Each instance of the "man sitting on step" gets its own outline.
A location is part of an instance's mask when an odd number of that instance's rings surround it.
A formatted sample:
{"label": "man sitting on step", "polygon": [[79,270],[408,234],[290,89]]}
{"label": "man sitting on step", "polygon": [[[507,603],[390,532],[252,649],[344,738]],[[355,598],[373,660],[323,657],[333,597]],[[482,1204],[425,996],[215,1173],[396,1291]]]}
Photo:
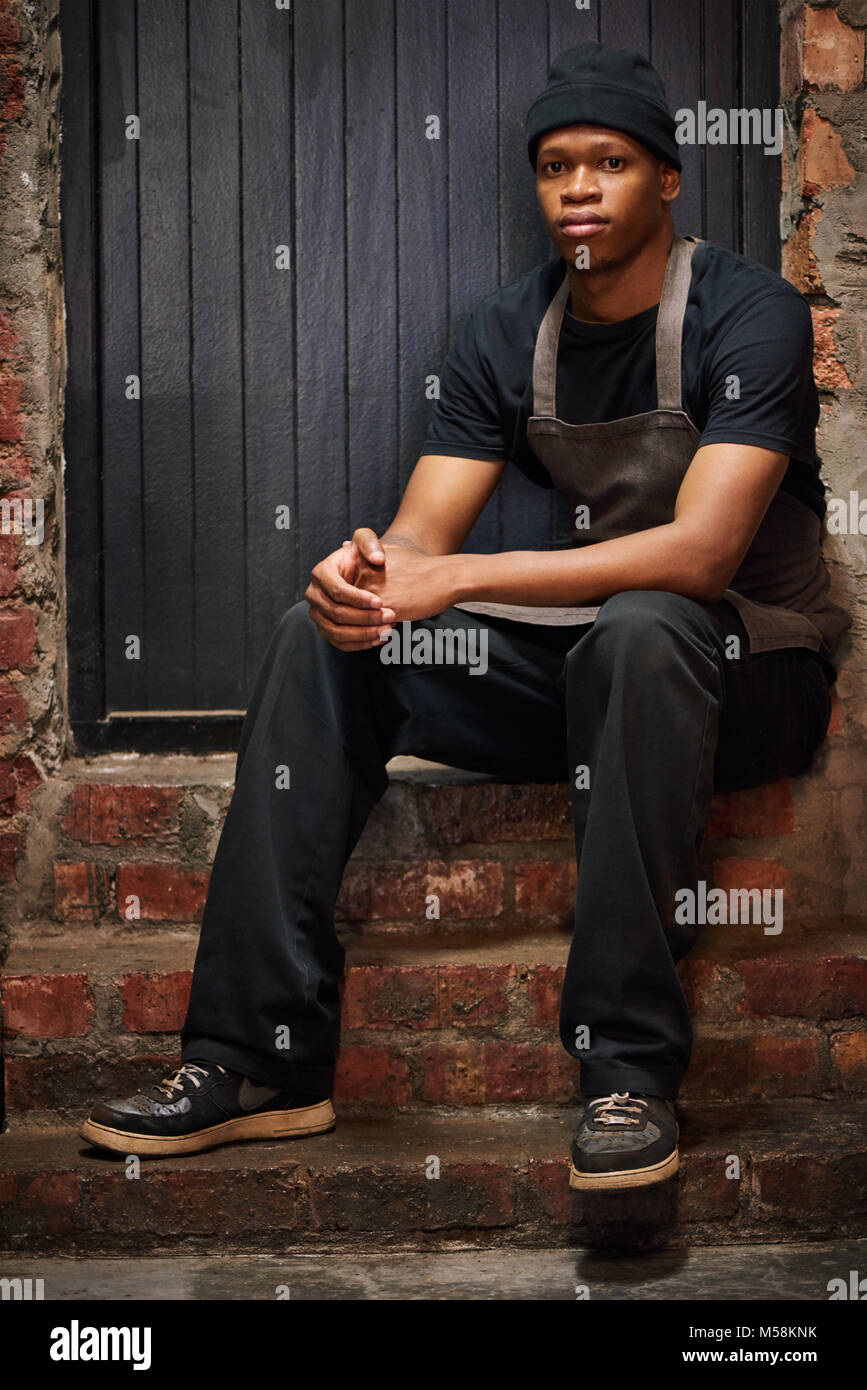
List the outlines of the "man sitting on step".
{"label": "man sitting on step", "polygon": [[[580,1065],[583,1105],[571,1147],[570,1182],[581,1189],[632,1188],[669,1178],[679,1167],[675,1101],[691,1055],[691,1024],[676,965],[695,941],[696,925],[676,920],[675,895],[697,884],[698,851],[713,793],[805,771],[828,728],[835,644],[850,620],[830,599],[820,546],[824,499],[813,437],[818,416],[810,308],[792,285],[754,261],[675,231],[670,211],[681,185],[675,129],[658,73],[640,55],[589,42],[563,52],[526,118],[541,214],[558,255],[487,296],[468,313],[447,361],[428,437],[392,525],[380,537],[364,526],[315,567],[305,597],[281,618],[264,656],[240,736],[234,791],[211,873],[177,1073],[128,1099],[96,1105],[81,1134],[96,1146],[143,1155],[189,1154],[230,1140],[316,1134],[335,1125],[331,1094],[339,1037],[339,983],[345,954],[332,920],[344,866],[387,780],[387,760],[406,753],[515,780],[570,782],[578,870],[573,933],[560,1006],[560,1040]],[[567,499],[575,523],[570,547],[546,552],[464,553],[460,550],[509,461]],[[411,633],[485,635],[486,669],[445,661],[382,660],[392,623]]]}

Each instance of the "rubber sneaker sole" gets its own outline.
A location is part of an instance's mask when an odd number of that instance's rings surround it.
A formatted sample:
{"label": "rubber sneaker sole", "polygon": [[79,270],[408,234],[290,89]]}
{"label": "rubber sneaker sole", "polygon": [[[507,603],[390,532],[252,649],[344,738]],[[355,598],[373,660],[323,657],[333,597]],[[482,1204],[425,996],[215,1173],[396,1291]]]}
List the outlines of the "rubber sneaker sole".
{"label": "rubber sneaker sole", "polygon": [[239,1116],[187,1135],[166,1137],[140,1134],[87,1120],[79,1132],[81,1137],[95,1146],[118,1153],[152,1157],[192,1154],[237,1141],[294,1138],[327,1132],[335,1127],[336,1119],[331,1100],[327,1099],[313,1105],[290,1110],[265,1112],[257,1115]]}
{"label": "rubber sneaker sole", "polygon": [[618,1190],[648,1186],[673,1176],[679,1170],[679,1153],[677,1147],[668,1157],[653,1165],[637,1169],[615,1170],[599,1173],[578,1172],[570,1159],[570,1172],[569,1183],[570,1187],[582,1190]]}

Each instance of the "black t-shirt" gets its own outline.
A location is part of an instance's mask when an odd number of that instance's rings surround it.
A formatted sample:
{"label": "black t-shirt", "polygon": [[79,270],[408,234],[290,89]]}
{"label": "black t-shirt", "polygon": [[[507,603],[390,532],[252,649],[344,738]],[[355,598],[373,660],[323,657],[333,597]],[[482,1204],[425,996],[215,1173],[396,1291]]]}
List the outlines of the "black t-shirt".
{"label": "black t-shirt", "polygon": [[[682,407],[701,433],[701,445],[728,442],[759,446],[791,456],[781,485],[825,517],[824,487],[814,446],[819,407],[813,372],[812,317],[806,298],[783,278],[757,262],[705,241],[695,248],[682,337]],[[441,374],[440,397],[435,403],[422,453],[511,461],[534,482],[551,489],[552,479],[528,445],[525,426],[532,411],[532,361],[538,326],[566,271],[562,256],[542,264],[477,302],[465,316]],[[576,424],[610,421],[656,409],[655,338],[657,305],[619,322],[593,325],[564,314],[558,350],[556,412],[559,419]]]}

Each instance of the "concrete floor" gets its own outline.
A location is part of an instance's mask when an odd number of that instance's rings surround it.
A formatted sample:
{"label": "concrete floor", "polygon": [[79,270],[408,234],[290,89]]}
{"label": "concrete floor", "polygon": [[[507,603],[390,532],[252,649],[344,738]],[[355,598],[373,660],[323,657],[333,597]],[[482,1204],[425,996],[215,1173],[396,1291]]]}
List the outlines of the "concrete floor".
{"label": "concrete floor", "polygon": [[867,1271],[867,1240],[812,1244],[698,1248],[622,1257],[580,1250],[501,1250],[422,1253],[243,1256],[24,1258],[18,1253],[0,1257],[0,1277],[28,1277],[44,1279],[44,1300],[273,1300],[278,1297],[304,1300],[575,1300],[583,1287],[592,1300],[827,1300],[829,1279],[849,1279],[850,1270]]}

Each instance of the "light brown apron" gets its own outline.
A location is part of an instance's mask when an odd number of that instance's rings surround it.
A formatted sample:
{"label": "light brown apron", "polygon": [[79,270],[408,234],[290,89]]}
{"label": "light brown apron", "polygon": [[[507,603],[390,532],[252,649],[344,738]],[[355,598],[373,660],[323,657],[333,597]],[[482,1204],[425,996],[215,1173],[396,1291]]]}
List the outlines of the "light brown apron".
{"label": "light brown apron", "polygon": [[[561,325],[569,297],[569,271],[543,317],[536,340],[533,364],[533,414],[527,425],[528,442],[577,518],[577,507],[589,509],[589,526],[571,528],[574,545],[591,544],[672,522],[678,489],[699,445],[701,433],[681,408],[681,350],[683,319],[691,281],[691,258],[699,239],[675,237],[669,254],[656,325],[657,410],[604,423],[574,424],[556,418],[555,400],[557,355]],[[752,653],[802,645],[831,658],[836,641],[852,620],[827,598],[829,576],[821,554],[821,522],[811,508],[789,493],[779,488],[725,597],[742,617]],[[469,612],[540,624],[573,624],[593,621],[603,601],[582,607],[541,607],[468,600],[454,605]]]}

